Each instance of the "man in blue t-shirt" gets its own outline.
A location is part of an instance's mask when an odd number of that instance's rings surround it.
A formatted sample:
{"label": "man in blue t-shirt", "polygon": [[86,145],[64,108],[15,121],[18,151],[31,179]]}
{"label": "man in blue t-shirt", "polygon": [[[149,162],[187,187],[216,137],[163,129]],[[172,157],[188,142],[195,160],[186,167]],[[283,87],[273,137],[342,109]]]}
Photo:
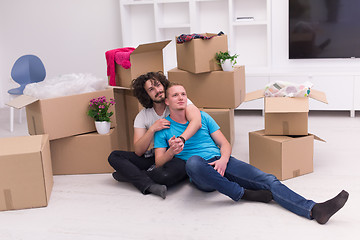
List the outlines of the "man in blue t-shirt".
{"label": "man in blue t-shirt", "polygon": [[[221,132],[219,127],[213,119],[205,112],[201,112],[202,127],[187,141],[178,136],[186,129],[188,122],[185,115],[187,97],[186,92],[183,86],[175,83],[171,83],[166,90],[166,96],[165,103],[169,106],[170,114],[166,119],[171,123],[170,128],[164,129],[155,133],[154,143],[155,153],[155,160],[156,166],[161,166],[174,157],[177,157],[186,161],[186,171],[194,185],[202,191],[212,191],[216,190],[228,196],[235,201],[243,200],[256,201],[267,203],[273,200],[285,208],[299,215],[310,219],[314,219],[321,224],[325,224],[330,218],[334,214],[343,207],[347,200],[349,194],[344,190],[332,199],[322,203],[316,203],[312,200],[308,200],[294,192],[284,185],[273,175],[265,173],[251,165],[241,161],[231,156],[231,147],[229,143]],[[179,137],[182,141],[178,142]]]}

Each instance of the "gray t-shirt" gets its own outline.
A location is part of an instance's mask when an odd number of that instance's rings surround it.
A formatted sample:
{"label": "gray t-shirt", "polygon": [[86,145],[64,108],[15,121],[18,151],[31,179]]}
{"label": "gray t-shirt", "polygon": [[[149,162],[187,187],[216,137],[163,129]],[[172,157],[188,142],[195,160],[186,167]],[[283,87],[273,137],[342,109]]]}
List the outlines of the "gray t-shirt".
{"label": "gray t-shirt", "polygon": [[[166,106],[165,110],[162,115],[159,116],[155,111],[154,108],[145,108],[140,111],[137,115],[134,121],[134,128],[144,128],[149,129],[157,120],[162,119],[168,116],[170,113],[168,106]],[[189,105],[194,104],[188,99],[187,101],[187,105]]]}

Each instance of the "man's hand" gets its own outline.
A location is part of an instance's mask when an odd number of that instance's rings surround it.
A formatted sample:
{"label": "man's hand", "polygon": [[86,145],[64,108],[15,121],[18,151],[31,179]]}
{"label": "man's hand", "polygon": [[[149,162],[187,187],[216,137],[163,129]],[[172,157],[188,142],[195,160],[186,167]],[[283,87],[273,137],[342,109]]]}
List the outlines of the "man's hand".
{"label": "man's hand", "polygon": [[227,162],[229,162],[225,160],[220,158],[219,160],[209,163],[209,165],[212,165],[217,172],[222,176],[224,176],[227,165]]}
{"label": "man's hand", "polygon": [[165,119],[160,119],[156,121],[155,122],[150,128],[155,132],[159,131],[166,128],[170,128],[170,121],[169,121]]}
{"label": "man's hand", "polygon": [[171,150],[172,151],[174,155],[179,154],[183,149],[184,145],[183,141],[179,138],[177,138],[174,136],[170,138],[168,142]]}

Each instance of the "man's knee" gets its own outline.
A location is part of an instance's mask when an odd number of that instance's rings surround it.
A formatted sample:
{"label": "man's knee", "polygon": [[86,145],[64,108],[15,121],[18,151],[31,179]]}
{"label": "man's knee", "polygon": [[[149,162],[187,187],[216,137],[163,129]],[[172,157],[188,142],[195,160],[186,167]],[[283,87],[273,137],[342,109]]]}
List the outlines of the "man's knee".
{"label": "man's knee", "polygon": [[112,151],[108,157],[108,161],[111,166],[112,162],[116,159],[115,155],[116,157],[116,152],[118,151],[113,151],[113,153]]}
{"label": "man's knee", "polygon": [[272,188],[280,184],[283,184],[272,174],[266,174],[265,177],[264,181],[266,184],[265,183],[266,189],[271,191]]}
{"label": "man's knee", "polygon": [[183,170],[179,169],[171,171],[168,171],[164,169],[156,168],[150,172],[147,172],[150,178],[156,182],[156,183],[165,185],[169,187],[181,181],[187,177],[186,173],[184,169]]}
{"label": "man's knee", "polygon": [[121,160],[123,157],[123,151],[116,150],[112,152],[111,152],[109,156],[108,157],[108,161],[111,166],[113,166],[113,164],[117,161]]}
{"label": "man's knee", "polygon": [[190,172],[190,174],[198,171],[202,164],[202,158],[198,156],[191,156],[186,162],[186,166],[185,164],[186,171],[189,175]]}

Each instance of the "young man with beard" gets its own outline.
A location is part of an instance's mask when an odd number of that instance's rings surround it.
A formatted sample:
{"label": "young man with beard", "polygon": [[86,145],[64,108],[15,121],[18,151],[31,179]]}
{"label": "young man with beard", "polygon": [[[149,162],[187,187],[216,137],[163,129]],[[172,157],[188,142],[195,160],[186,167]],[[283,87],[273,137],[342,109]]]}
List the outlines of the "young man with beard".
{"label": "young man with beard", "polygon": [[203,191],[212,191],[216,190],[228,196],[234,201],[245,200],[262,202],[267,203],[273,200],[283,207],[296,214],[310,219],[314,219],[321,224],[325,224],[330,218],[334,214],[343,207],[347,200],[349,195],[345,190],[341,192],[334,198],[322,203],[316,203],[312,200],[308,200],[291,190],[283,184],[273,175],[265,173],[251,165],[241,161],[231,156],[231,146],[219,129],[219,127],[213,119],[205,112],[201,112],[202,126],[198,132],[194,134],[192,138],[180,145],[175,141],[175,137],[182,133],[184,129],[188,126],[188,121],[185,114],[187,97],[186,92],[183,86],[178,84],[170,84],[167,89],[165,103],[169,106],[170,114],[166,119],[170,122],[170,127],[156,132],[154,142],[155,154],[156,158],[155,161],[157,166],[161,166],[165,164],[174,157],[178,157],[186,161],[186,171],[190,178],[192,183],[199,189]]}
{"label": "young man with beard", "polygon": [[[170,127],[170,122],[164,118],[169,115],[169,110],[164,101],[165,97],[165,91],[169,83],[165,76],[160,72],[150,72],[140,76],[132,81],[132,87],[135,95],[139,101],[144,107],[137,115],[134,122],[134,146],[135,152],[121,151],[113,151],[108,158],[109,163],[116,170],[113,174],[114,179],[121,181],[130,182],[144,194],[151,193],[158,195],[165,199],[167,188],[181,181],[187,177],[185,169],[185,162],[178,158],[173,158],[161,167],[155,167],[154,149],[148,150],[152,144],[154,133],[160,130]],[[181,146],[185,140],[190,138],[201,126],[201,120],[200,111],[189,101],[187,101],[188,109],[187,107],[186,115],[190,122],[188,128],[174,141]]]}

